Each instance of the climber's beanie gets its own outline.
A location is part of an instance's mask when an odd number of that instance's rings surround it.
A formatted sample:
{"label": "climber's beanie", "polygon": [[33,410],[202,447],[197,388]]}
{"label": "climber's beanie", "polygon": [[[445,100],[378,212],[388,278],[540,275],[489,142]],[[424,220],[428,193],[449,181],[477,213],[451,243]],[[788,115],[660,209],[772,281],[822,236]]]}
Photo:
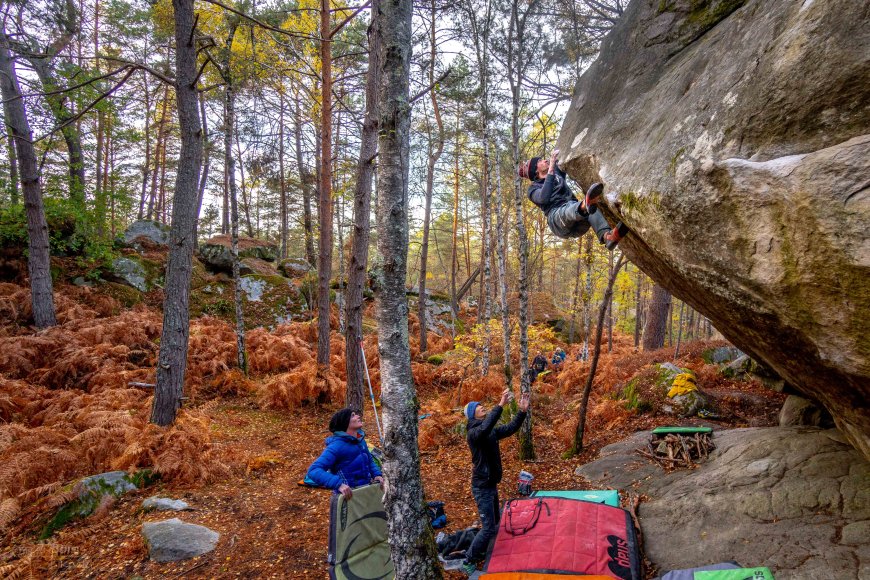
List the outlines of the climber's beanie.
{"label": "climber's beanie", "polygon": [[471,420],[474,416],[476,408],[481,404],[476,401],[472,401],[467,404],[464,408],[464,413],[467,419],[467,420]]}
{"label": "climber's beanie", "polygon": [[333,433],[346,431],[348,429],[351,418],[354,411],[348,407],[335,413],[332,417],[329,424],[329,430]]}
{"label": "climber's beanie", "polygon": [[520,177],[534,181],[537,177],[537,166],[540,160],[540,157],[534,157],[520,164],[518,171]]}

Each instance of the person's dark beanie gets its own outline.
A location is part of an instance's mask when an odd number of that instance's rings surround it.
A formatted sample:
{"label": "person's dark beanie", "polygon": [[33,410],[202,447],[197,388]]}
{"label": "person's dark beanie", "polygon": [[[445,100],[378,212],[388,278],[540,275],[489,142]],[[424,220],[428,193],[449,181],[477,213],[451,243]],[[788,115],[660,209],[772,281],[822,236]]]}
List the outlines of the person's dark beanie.
{"label": "person's dark beanie", "polygon": [[520,164],[518,172],[520,177],[534,181],[537,177],[537,166],[540,160],[540,157],[534,157],[529,160]]}
{"label": "person's dark beanie", "polygon": [[333,433],[346,431],[348,427],[352,415],[354,411],[348,407],[335,413],[330,420],[329,427],[329,431]]}

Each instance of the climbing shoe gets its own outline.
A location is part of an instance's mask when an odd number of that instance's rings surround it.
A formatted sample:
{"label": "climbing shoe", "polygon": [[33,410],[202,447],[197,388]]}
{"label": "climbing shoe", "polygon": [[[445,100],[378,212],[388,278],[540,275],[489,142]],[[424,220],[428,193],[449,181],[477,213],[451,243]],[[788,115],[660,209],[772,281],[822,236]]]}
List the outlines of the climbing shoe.
{"label": "climbing shoe", "polygon": [[477,566],[474,564],[467,561],[464,561],[461,566],[460,571],[465,574],[469,576],[473,575],[477,570]]}
{"label": "climbing shoe", "polygon": [[607,249],[611,250],[615,249],[621,239],[627,235],[629,231],[628,227],[620,221],[615,228],[603,236],[603,240]]}
{"label": "climbing shoe", "polygon": [[595,182],[586,190],[584,202],[584,208],[589,212],[591,212],[593,207],[597,204],[598,200],[603,192],[603,184]]}

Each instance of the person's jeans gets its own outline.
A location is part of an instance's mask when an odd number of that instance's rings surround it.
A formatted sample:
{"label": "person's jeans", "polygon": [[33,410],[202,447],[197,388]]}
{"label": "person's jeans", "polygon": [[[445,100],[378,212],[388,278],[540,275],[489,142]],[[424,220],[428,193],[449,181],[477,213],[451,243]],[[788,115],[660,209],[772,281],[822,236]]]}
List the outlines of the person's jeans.
{"label": "person's jeans", "polygon": [[594,208],[592,212],[588,214],[581,213],[579,201],[571,201],[551,210],[547,217],[551,231],[560,238],[570,238],[583,236],[591,225],[599,241],[603,242],[603,237],[611,228],[601,212]]}
{"label": "person's jeans", "polygon": [[478,563],[484,559],[489,543],[496,535],[498,531],[500,517],[498,491],[496,487],[488,488],[472,487],[473,496],[477,505],[482,525],[482,529],[476,535],[466,554],[466,561],[470,563]]}

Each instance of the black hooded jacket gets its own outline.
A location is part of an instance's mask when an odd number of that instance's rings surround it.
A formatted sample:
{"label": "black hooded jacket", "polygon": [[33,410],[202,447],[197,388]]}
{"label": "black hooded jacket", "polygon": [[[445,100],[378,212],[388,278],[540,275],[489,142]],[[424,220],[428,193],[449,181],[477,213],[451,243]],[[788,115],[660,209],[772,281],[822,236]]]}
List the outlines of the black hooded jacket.
{"label": "black hooded jacket", "polygon": [[572,201],[577,201],[566,180],[566,173],[556,164],[553,174],[548,174],[545,179],[537,179],[529,186],[527,194],[529,199],[534,203],[548,216],[551,210]]}
{"label": "black hooded jacket", "polygon": [[496,487],[501,480],[503,471],[499,446],[499,440],[510,436],[517,432],[521,426],[527,413],[520,410],[509,424],[495,427],[503,411],[501,406],[497,405],[481,420],[473,418],[467,422],[467,441],[472,454],[473,471],[472,476],[472,487]]}

